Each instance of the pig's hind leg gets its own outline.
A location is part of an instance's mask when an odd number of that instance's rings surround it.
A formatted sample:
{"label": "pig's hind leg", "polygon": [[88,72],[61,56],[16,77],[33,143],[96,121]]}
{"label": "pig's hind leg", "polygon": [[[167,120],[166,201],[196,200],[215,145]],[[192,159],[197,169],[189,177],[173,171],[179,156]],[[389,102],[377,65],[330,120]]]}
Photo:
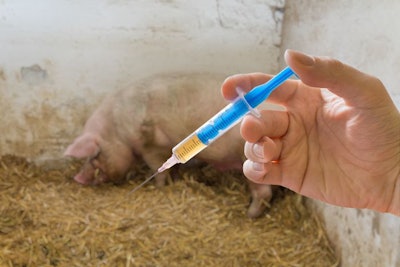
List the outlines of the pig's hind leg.
{"label": "pig's hind leg", "polygon": [[251,201],[247,214],[249,218],[255,218],[260,216],[265,210],[268,206],[271,199],[273,195],[273,188],[271,185],[257,184],[250,181],[249,182],[249,188],[251,193],[251,197],[252,197]]}

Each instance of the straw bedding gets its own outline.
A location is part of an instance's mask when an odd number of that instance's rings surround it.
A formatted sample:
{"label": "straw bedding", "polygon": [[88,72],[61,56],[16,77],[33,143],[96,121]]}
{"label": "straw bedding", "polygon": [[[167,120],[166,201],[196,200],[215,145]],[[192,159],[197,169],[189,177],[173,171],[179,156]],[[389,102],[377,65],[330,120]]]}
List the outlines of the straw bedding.
{"label": "straw bedding", "polygon": [[313,213],[305,207],[301,197],[284,189],[279,189],[266,213],[260,218],[253,220],[245,217],[249,196],[244,179],[240,173],[220,173],[209,167],[180,170],[177,178],[164,188],[157,188],[150,183],[131,195],[127,194],[151,173],[143,164],[137,168],[135,178],[121,185],[106,184],[94,187],[81,186],[70,179],[80,166],[75,163],[67,164],[65,168],[54,170],[36,166],[20,158],[4,155],[0,160],[0,266],[337,266],[338,262],[321,223]]}

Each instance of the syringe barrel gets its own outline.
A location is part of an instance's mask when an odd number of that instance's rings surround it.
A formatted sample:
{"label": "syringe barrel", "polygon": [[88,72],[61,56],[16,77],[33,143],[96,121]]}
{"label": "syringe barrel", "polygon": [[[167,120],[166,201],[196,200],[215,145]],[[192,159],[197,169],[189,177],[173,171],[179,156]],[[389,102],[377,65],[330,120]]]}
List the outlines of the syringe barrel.
{"label": "syringe barrel", "polygon": [[213,141],[237,124],[250,110],[250,106],[246,102],[246,100],[242,97],[238,97],[235,101],[228,105],[208,121],[200,127],[195,131],[200,141],[206,145],[209,145]]}
{"label": "syringe barrel", "polygon": [[251,107],[246,102],[243,96],[236,98],[236,100],[228,105],[210,119],[172,149],[172,153],[178,162],[184,163],[199,153],[209,145],[213,141],[237,124],[243,116],[251,110]]}
{"label": "syringe barrel", "polygon": [[172,149],[174,164],[178,162],[182,163],[186,162],[207,147],[208,145],[234,126],[248,113],[266,99],[270,93],[287,79],[295,73],[288,67],[287,67],[266,83],[253,88],[250,92],[245,95],[240,95],[235,101],[228,105],[200,127],[194,132],[178,144]]}

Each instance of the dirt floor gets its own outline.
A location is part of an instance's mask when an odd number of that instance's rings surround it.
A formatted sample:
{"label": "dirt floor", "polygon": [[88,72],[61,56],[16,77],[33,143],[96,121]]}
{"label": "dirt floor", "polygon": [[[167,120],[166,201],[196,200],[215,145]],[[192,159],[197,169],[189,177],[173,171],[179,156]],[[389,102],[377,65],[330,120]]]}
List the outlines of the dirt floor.
{"label": "dirt floor", "polygon": [[250,219],[246,217],[249,196],[244,177],[237,173],[220,173],[208,167],[179,171],[180,178],[163,188],[156,188],[152,182],[129,196],[128,192],[151,174],[145,166],[138,168],[135,179],[121,185],[108,184],[92,187],[82,186],[70,179],[80,166],[72,164],[61,170],[48,170],[44,167],[39,168],[20,158],[5,156],[0,159],[0,266],[276,266],[339,266],[338,262],[321,223],[314,213],[306,208],[301,197],[282,188],[278,191],[266,213],[258,219]]}

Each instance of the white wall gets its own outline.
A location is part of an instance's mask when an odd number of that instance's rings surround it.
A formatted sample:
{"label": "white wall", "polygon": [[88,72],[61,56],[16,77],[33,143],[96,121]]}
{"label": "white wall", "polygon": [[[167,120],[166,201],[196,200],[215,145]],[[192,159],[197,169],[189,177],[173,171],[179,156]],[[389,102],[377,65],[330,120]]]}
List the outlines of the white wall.
{"label": "white wall", "polygon": [[77,134],[85,119],[99,99],[105,92],[126,86],[138,79],[155,73],[169,71],[216,71],[228,74],[255,71],[276,72],[278,66],[283,0],[262,0],[247,2],[236,0],[160,0],[156,1],[138,0],[93,1],[45,0],[32,1],[26,0],[2,0],[0,4],[0,115],[1,136],[0,141],[0,155],[9,153],[36,159],[59,158],[63,149],[73,136]]}
{"label": "white wall", "polygon": [[[373,0],[356,1],[352,0],[309,0],[305,1],[287,0],[286,5],[282,39],[282,51],[287,48],[292,48],[312,54],[335,57],[364,71],[379,77],[387,87],[400,110],[400,18],[400,1],[383,0],[379,1]],[[400,266],[400,217],[361,210],[339,208],[313,201],[313,206],[317,208],[325,219],[327,229],[331,238],[342,257],[342,266]]]}

